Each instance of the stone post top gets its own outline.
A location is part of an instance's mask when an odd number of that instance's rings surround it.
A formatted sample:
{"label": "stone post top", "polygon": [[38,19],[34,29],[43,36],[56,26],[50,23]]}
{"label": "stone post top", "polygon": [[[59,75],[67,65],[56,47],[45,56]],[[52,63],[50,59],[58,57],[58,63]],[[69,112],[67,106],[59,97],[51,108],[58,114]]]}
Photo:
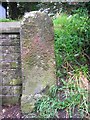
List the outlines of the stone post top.
{"label": "stone post top", "polygon": [[38,14],[49,15],[47,13],[38,11],[33,11],[25,13],[24,18],[32,17],[36,17],[34,16]]}
{"label": "stone post top", "polygon": [[43,19],[44,17],[45,20],[50,19],[50,15],[49,17],[48,14],[44,12],[36,11],[32,11],[30,12],[25,13],[25,14],[21,22],[21,25],[23,25],[27,18],[28,20],[28,18],[37,19],[39,17],[43,17],[39,19]]}

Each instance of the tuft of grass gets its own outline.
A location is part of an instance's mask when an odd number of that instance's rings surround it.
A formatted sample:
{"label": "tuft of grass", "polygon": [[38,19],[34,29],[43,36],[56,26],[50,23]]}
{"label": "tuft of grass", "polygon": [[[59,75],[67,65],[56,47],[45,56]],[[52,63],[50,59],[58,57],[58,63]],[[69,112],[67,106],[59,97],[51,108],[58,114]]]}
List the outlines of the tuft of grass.
{"label": "tuft of grass", "polygon": [[15,22],[17,20],[7,19],[0,19],[0,22]]}
{"label": "tuft of grass", "polygon": [[[58,110],[61,110],[66,109],[68,112],[69,118],[72,118],[73,113],[72,108],[74,111],[74,108],[78,106],[78,111],[80,114],[82,118],[84,115],[84,113],[88,113],[88,107],[87,102],[88,102],[86,98],[88,97],[88,93],[87,90],[86,90],[82,88],[79,88],[81,87],[77,84],[78,80],[77,78],[76,80],[76,84],[73,79],[72,80],[71,77],[69,82],[66,82],[62,79],[61,81],[63,82],[63,86],[64,87],[60,88],[56,86],[52,86],[50,89],[50,91],[48,95],[47,96],[43,96],[41,99],[36,102],[34,110],[36,111],[34,112],[37,112],[39,118],[53,118],[57,117],[58,113]],[[62,101],[59,100],[57,96],[57,92],[59,91],[60,92],[65,92],[65,99]]]}

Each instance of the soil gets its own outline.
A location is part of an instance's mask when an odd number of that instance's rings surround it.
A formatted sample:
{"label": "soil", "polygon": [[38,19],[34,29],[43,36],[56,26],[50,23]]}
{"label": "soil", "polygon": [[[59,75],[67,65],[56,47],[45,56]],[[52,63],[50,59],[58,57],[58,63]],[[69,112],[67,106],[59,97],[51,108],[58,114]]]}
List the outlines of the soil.
{"label": "soil", "polygon": [[0,110],[0,120],[24,120],[24,118],[33,118],[33,117],[37,118],[34,113],[24,115],[26,114],[22,115],[24,114],[22,114],[20,105],[12,105],[14,106],[9,105],[7,106],[2,106]]}
{"label": "soil", "polygon": [[21,113],[20,106],[19,105],[16,105],[12,106],[2,106],[2,108],[0,112],[0,120],[4,118],[8,118],[12,119],[15,118],[20,119],[22,115]]}
{"label": "soil", "polygon": [[[15,105],[13,106],[2,106],[2,110],[0,112],[0,120],[22,120],[20,119],[25,120],[22,118],[33,118],[33,115],[35,119],[36,118],[38,118],[34,116],[34,114],[29,114],[31,115],[27,114],[29,115],[23,115],[20,108],[20,105]],[[57,118],[68,118],[68,114],[67,116],[66,110],[60,110],[59,109]],[[74,114],[78,112],[76,112],[78,110],[76,109],[75,109],[75,113],[74,112],[73,118],[80,118],[80,117],[78,114]],[[87,118],[89,118],[87,117],[85,117]],[[88,120],[90,119],[88,119],[86,119]],[[90,115],[89,117],[90,118]]]}
{"label": "soil", "polygon": [[[0,120],[3,119],[1,120],[5,119],[6,120],[8,117],[8,120],[15,118],[13,119],[17,120],[16,119],[28,118],[32,118],[31,115],[23,115],[20,108],[20,105],[15,105],[13,106],[2,106],[2,110],[0,112]],[[65,118],[66,114],[65,116],[65,111],[59,111],[58,113],[58,117],[56,118]],[[32,114],[32,116],[33,116],[33,115]]]}

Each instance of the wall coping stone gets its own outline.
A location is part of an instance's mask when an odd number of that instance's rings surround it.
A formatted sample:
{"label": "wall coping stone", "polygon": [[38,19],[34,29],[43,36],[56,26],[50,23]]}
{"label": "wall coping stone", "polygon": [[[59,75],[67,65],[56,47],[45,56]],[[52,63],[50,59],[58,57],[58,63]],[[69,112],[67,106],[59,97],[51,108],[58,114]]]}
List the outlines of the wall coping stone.
{"label": "wall coping stone", "polygon": [[0,22],[0,33],[19,33],[20,31],[20,22]]}

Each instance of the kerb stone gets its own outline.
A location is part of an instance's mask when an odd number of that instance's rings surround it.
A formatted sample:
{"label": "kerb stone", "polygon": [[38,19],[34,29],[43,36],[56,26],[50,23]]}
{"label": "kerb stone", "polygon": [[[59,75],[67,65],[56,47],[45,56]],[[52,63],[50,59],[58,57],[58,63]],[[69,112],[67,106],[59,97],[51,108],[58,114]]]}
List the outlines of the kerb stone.
{"label": "kerb stone", "polygon": [[54,84],[56,83],[56,77],[55,73],[56,73],[55,68],[55,64],[54,45],[54,35],[53,24],[51,18],[45,13],[34,11],[35,12],[31,12],[25,15],[21,25],[21,52],[22,70],[22,77],[23,81],[22,88],[21,107],[23,113],[28,113],[32,111],[34,107],[34,104],[38,98],[47,93],[49,88]]}

